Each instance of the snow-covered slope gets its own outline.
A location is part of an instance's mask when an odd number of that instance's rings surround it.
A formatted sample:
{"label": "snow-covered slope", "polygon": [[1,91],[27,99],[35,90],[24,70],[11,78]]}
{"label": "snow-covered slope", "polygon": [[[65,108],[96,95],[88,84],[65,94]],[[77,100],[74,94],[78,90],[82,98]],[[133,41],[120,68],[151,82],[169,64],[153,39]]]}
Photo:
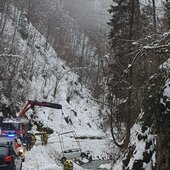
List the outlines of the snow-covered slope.
{"label": "snow-covered slope", "polygon": [[[98,117],[99,105],[92,99],[91,92],[78,82],[78,76],[75,74],[68,68],[49,44],[47,45],[44,37],[30,24],[28,29],[29,33],[27,39],[22,39],[20,34],[17,30],[16,36],[16,40],[18,44],[19,53],[16,55],[19,55],[21,59],[21,63],[27,62],[29,83],[25,85],[29,88],[27,99],[40,101],[44,101],[62,104],[62,110],[58,110],[47,108],[36,108],[35,111],[33,121],[42,123],[44,127],[48,127],[54,131],[49,137],[49,144],[46,146],[41,146],[41,142],[39,137],[37,137],[37,144],[31,149],[33,150],[27,152],[25,163],[23,163],[23,169],[27,170],[36,169],[46,170],[61,169],[62,166],[58,160],[58,155],[61,151],[61,144],[59,138],[59,134],[70,131],[74,131],[76,133],[69,133],[63,136],[64,149],[66,149],[78,147],[76,142],[80,142],[81,149],[85,151],[89,150],[94,159],[107,157],[107,142],[104,138],[104,134],[99,128],[100,121]],[[5,31],[8,36],[12,36],[14,28],[10,19]],[[30,110],[26,113],[28,117],[34,113]],[[38,127],[34,126],[33,125],[32,132],[36,132]],[[75,140],[74,136],[81,138],[81,137],[86,139]],[[81,167],[74,165],[75,169],[81,169]],[[24,86],[24,81],[21,79],[20,83]],[[93,137],[93,140],[88,139]]]}
{"label": "snow-covered slope", "polygon": [[154,135],[151,135],[150,130],[149,128],[143,128],[139,121],[132,127],[131,132],[131,141],[128,148],[127,153],[123,159],[122,158],[117,161],[112,168],[112,170],[121,170],[125,169],[134,170],[139,170],[143,169],[147,170],[151,170],[152,168],[155,164],[155,144],[156,144]]}

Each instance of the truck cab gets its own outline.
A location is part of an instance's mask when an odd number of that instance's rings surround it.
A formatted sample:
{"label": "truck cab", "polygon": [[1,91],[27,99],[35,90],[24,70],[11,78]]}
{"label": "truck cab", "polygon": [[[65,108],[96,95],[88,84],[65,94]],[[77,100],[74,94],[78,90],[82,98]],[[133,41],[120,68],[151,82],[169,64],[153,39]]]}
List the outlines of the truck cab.
{"label": "truck cab", "polygon": [[1,126],[1,132],[2,136],[4,134],[11,134],[9,133],[13,134],[15,133],[17,135],[22,135],[27,131],[28,125],[28,120],[24,120],[16,118],[12,119],[7,119],[7,118],[3,120]]}

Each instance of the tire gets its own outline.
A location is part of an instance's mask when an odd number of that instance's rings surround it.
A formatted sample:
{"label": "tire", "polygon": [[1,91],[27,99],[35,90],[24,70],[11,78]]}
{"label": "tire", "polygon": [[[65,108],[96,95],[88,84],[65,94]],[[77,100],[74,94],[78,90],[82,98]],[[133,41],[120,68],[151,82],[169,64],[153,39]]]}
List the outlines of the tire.
{"label": "tire", "polygon": [[25,162],[25,158],[24,159],[23,157],[22,162]]}
{"label": "tire", "polygon": [[22,170],[22,161],[21,163],[20,170]]}
{"label": "tire", "polygon": [[89,162],[92,162],[92,156],[89,156],[88,158]]}
{"label": "tire", "polygon": [[13,161],[11,168],[11,170],[16,170],[16,167],[14,162]]}
{"label": "tire", "polygon": [[16,170],[16,167],[14,166],[13,165],[12,170]]}
{"label": "tire", "polygon": [[86,155],[83,151],[80,156],[83,158],[87,157],[86,156]]}
{"label": "tire", "polygon": [[62,164],[63,163],[68,159],[66,157],[62,157],[61,160]]}

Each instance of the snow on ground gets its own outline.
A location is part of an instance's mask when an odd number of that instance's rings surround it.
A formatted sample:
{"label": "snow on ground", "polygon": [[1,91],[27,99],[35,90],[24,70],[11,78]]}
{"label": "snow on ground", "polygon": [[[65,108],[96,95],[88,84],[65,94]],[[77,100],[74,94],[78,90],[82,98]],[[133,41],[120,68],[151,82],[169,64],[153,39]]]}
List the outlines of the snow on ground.
{"label": "snow on ground", "polygon": [[[155,140],[154,139],[154,135],[151,135],[149,127],[145,132],[142,132],[142,128],[140,122],[134,124],[131,130],[131,141],[129,145],[129,147],[130,147],[134,148],[133,153],[131,158],[130,156],[130,162],[129,160],[128,164],[126,168],[130,169],[128,170],[133,170],[134,162],[138,161],[139,160],[143,160],[144,158],[143,154],[146,150],[146,143],[152,141],[152,144],[154,145]],[[150,161],[147,163],[143,163],[143,168],[146,170],[151,170],[151,168],[155,162],[155,153],[153,153],[153,154]],[[113,165],[112,170],[122,170],[124,169],[123,165],[122,158],[121,158]],[[148,148],[148,152],[150,152],[154,151],[154,146],[152,146],[152,145]],[[145,138],[142,139],[139,139],[138,135],[140,135]],[[140,114],[140,119],[142,116],[142,114]],[[125,158],[124,159],[125,161]]]}
{"label": "snow on ground", "polygon": [[99,169],[108,169],[109,170],[111,168],[111,164],[103,164],[99,166]]}
{"label": "snow on ground", "polygon": [[[33,121],[42,122],[44,126],[50,128],[55,132],[49,136],[49,142],[47,146],[41,146],[41,142],[39,137],[37,137],[37,143],[31,150],[26,153],[26,157],[22,170],[58,170],[62,169],[62,165],[58,159],[58,157],[62,150],[61,146],[63,146],[63,150],[73,148],[81,147],[82,151],[89,151],[93,158],[94,159],[100,159],[107,158],[110,151],[108,149],[108,141],[105,139],[104,134],[99,128],[99,124],[100,120],[98,116],[99,107],[96,102],[92,100],[90,91],[83,86],[78,81],[78,76],[71,71],[57,55],[56,53],[50,45],[45,49],[46,40],[30,23],[29,30],[29,36],[34,38],[28,38],[28,40],[23,40],[17,31],[16,37],[19,47],[20,54],[22,62],[23,60],[29,61],[30,67],[32,67],[32,71],[33,75],[29,84],[26,85],[30,88],[27,100],[32,100],[43,101],[61,104],[62,106],[62,110],[58,110],[47,108],[35,108],[36,116]],[[6,28],[6,34],[11,37],[14,29],[11,21]],[[73,130],[74,133],[69,133],[63,136],[63,140],[62,145],[59,139],[59,134]],[[74,170],[81,170],[82,168],[74,163]],[[75,140],[74,136],[79,137],[86,137],[86,139]],[[33,126],[32,131],[33,133],[37,132],[36,126]],[[27,114],[28,118],[33,113],[30,109]],[[69,123],[65,120],[69,120]]]}
{"label": "snow on ground", "polygon": [[31,151],[28,151],[26,154],[26,158],[24,163],[23,164],[23,168],[21,169],[28,170],[36,170],[34,169],[39,170],[61,170],[62,168],[56,165],[55,161],[50,158],[48,153],[45,147],[41,146],[36,146],[31,149]]}
{"label": "snow on ground", "polygon": [[[29,151],[27,151],[26,156],[25,162],[23,162],[22,166],[22,170],[63,170],[63,166],[62,164],[58,162],[58,166],[56,163],[50,156],[49,150],[50,148],[49,146],[45,146],[37,145],[39,146],[35,146]],[[83,170],[83,168],[79,166],[75,163],[73,161],[73,166],[75,170]]]}

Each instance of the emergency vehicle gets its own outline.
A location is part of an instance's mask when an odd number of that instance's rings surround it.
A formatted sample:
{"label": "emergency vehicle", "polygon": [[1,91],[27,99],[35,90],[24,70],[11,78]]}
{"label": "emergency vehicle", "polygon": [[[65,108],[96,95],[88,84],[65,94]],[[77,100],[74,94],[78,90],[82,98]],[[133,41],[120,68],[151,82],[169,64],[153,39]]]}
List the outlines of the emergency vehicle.
{"label": "emergency vehicle", "polygon": [[0,134],[14,134],[23,136],[22,135],[28,130],[28,126],[29,120],[25,118],[24,117],[26,112],[31,108],[33,109],[36,106],[43,107],[47,107],[57,109],[62,109],[62,106],[59,104],[47,102],[41,102],[29,100],[28,101],[20,111],[17,115],[19,116],[16,118],[5,118],[5,119],[0,116],[2,118],[0,128]]}
{"label": "emergency vehicle", "polygon": [[21,138],[18,138],[16,134],[12,134],[12,133],[10,134],[0,135],[0,144],[7,144],[12,145],[13,148],[17,155],[18,156],[22,159],[23,162],[25,159],[25,148],[22,143],[23,142],[19,139]]}
{"label": "emergency vehicle", "polygon": [[23,118],[4,118],[6,119],[2,120],[1,129],[1,133],[2,135],[9,134],[9,135],[12,134],[21,135],[25,133],[28,129],[28,123],[29,121],[27,119]]}

